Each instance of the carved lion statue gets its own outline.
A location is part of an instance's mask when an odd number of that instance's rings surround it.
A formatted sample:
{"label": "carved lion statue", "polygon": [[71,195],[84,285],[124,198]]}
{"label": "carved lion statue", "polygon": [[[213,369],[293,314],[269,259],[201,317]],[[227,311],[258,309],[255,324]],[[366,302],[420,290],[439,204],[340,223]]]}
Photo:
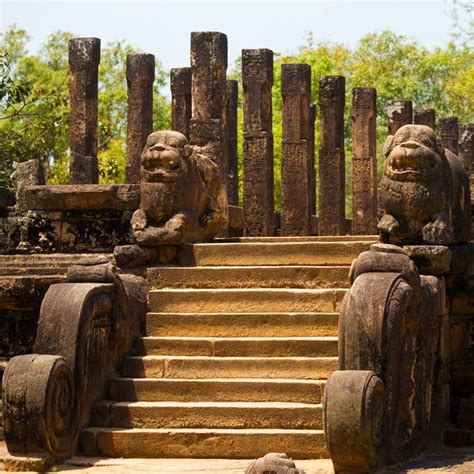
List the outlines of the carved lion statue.
{"label": "carved lion statue", "polygon": [[132,233],[138,245],[172,245],[207,240],[215,236],[221,229],[223,222],[223,213],[217,203],[217,195],[220,183],[220,171],[218,165],[211,159],[207,149],[189,145],[187,139],[183,134],[173,131],[160,131],[149,134],[141,157],[140,208],[133,214],[131,222]]}
{"label": "carved lion statue", "polygon": [[468,242],[470,235],[471,207],[468,177],[459,159],[448,150],[443,148],[441,141],[430,127],[422,125],[404,125],[395,134],[388,137],[384,146],[385,161],[383,178],[381,182],[381,197],[384,214],[378,225],[384,242],[396,244],[424,244],[443,245]]}

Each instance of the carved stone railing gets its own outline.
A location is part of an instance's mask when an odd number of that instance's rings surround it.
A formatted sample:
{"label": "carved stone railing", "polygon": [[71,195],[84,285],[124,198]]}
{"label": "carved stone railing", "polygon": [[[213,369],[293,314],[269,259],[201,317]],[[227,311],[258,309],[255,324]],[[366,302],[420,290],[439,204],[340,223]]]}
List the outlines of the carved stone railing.
{"label": "carved stone railing", "polygon": [[445,291],[443,279],[435,276],[420,276],[414,263],[401,248],[383,244],[374,244],[369,251],[361,254],[351,268],[351,287],[341,306],[339,333],[339,353],[340,369],[329,378],[325,390],[324,412],[327,444],[336,472],[370,472],[383,465],[395,462],[424,448],[431,441],[437,419],[430,411],[434,403],[433,386],[439,383],[433,375],[440,333],[442,316],[445,312]]}
{"label": "carved stone railing", "polygon": [[27,470],[43,471],[56,462],[72,455],[75,449],[79,432],[88,420],[92,405],[103,393],[104,387],[116,371],[142,326],[146,309],[146,287],[144,279],[130,275],[118,275],[115,268],[104,258],[95,258],[90,261],[69,268],[68,283],[55,284],[50,287],[43,300],[33,354],[14,357],[8,362],[3,379],[3,407],[5,439],[9,453],[5,460],[5,468],[10,471]]}
{"label": "carved stone railing", "polygon": [[[460,418],[471,390],[468,377],[457,377],[462,383],[450,384],[450,375],[465,362],[469,363],[470,343],[459,338],[459,318],[465,326],[472,324],[474,314],[467,303],[458,310],[455,301],[465,299],[471,288],[474,247],[469,241],[471,222],[469,187],[467,175],[458,158],[446,149],[430,127],[423,125],[404,125],[388,137],[384,149],[386,160],[381,185],[384,214],[378,225],[384,244],[373,244],[369,252],[363,252],[352,265],[350,274],[351,286],[342,303],[339,324],[339,369],[327,381],[324,398],[324,422],[327,445],[336,472],[373,472],[382,466],[400,461],[441,441],[443,433],[453,419]],[[398,112],[393,114],[393,127],[402,112],[411,114],[411,109],[398,106]]]}

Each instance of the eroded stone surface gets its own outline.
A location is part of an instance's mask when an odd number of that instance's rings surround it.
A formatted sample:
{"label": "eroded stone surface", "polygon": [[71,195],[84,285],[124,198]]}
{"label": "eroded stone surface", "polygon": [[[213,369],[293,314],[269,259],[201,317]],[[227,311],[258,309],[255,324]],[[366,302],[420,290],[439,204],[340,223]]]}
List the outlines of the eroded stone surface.
{"label": "eroded stone surface", "polygon": [[311,214],[313,203],[312,192],[313,175],[311,168],[313,161],[309,155],[313,148],[310,138],[311,124],[310,102],[311,98],[311,67],[307,64],[282,64],[281,88],[283,101],[282,155],[281,162],[281,235],[312,235]]}
{"label": "eroded stone surface", "polygon": [[391,243],[421,244],[443,245],[468,242],[470,235],[471,207],[468,177],[459,160],[448,150],[444,149],[440,140],[429,127],[418,125],[407,125],[388,137],[384,147],[386,159],[384,167],[384,176],[381,183],[381,198],[385,213],[378,225],[382,238]]}
{"label": "eroded stone surface", "polygon": [[435,130],[436,124],[436,116],[435,109],[431,108],[426,109],[417,109],[414,114],[414,124],[425,125]]}
{"label": "eroded stone surface", "polygon": [[189,145],[185,136],[179,132],[169,131],[154,132],[149,136],[141,158],[142,165],[140,191],[140,207],[132,216],[131,224],[133,236],[139,245],[174,245],[211,239],[220,231],[224,223],[223,210],[219,207],[218,200],[221,181],[219,167],[211,158],[207,149]]}
{"label": "eroded stone surface", "polygon": [[243,173],[244,234],[250,236],[262,236],[273,235],[274,229],[273,164],[272,102],[273,68],[273,51],[266,49],[257,49],[253,50],[243,50],[242,63],[243,98],[244,116]]}
{"label": "eroded stone surface", "polygon": [[97,133],[98,113],[98,68],[100,60],[100,38],[74,38],[69,41],[70,91],[70,147],[71,151],[70,172],[70,184],[89,184],[98,182],[98,164],[97,159],[98,137]]}
{"label": "eroded stone surface", "polygon": [[443,146],[457,156],[459,150],[458,146],[459,136],[459,126],[458,119],[455,115],[450,117],[444,117],[440,118],[438,122],[439,132]]}
{"label": "eroded stone surface", "polygon": [[387,110],[388,116],[388,131],[390,135],[394,135],[398,129],[405,125],[413,123],[413,110],[412,101],[408,100],[394,100],[389,102]]}
{"label": "eroded stone surface", "polygon": [[319,184],[319,216],[318,227],[319,235],[344,235],[346,230],[345,215],[345,163],[344,138],[345,80],[344,76],[323,76],[320,80],[319,98],[320,114]]}
{"label": "eroded stone surface", "polygon": [[135,53],[127,55],[126,72],[128,91],[127,126],[127,157],[125,173],[127,183],[139,183],[140,179],[140,156],[148,136],[153,130],[153,87],[155,62],[153,54]]}
{"label": "eroded stone surface", "polygon": [[372,234],[376,233],[377,213],[377,183],[376,124],[376,90],[372,88],[354,88],[353,92],[352,115],[352,148],[353,152],[352,163],[352,234]]}
{"label": "eroded stone surface", "polygon": [[189,129],[191,117],[191,67],[185,67],[183,68],[173,68],[170,72],[170,82],[172,98],[172,107],[171,126],[172,130],[180,132],[184,135],[189,138]]}

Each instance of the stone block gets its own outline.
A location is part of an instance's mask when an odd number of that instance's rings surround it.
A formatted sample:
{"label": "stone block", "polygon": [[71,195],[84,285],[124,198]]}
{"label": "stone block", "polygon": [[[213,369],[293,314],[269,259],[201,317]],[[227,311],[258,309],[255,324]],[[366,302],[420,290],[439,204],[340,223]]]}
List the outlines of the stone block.
{"label": "stone block", "polygon": [[130,184],[128,185],[59,185],[37,186],[28,186],[24,191],[24,200],[26,205],[29,210],[58,210],[65,211],[72,210],[84,212],[109,209],[118,210],[135,210],[139,207],[140,197],[139,185]]}

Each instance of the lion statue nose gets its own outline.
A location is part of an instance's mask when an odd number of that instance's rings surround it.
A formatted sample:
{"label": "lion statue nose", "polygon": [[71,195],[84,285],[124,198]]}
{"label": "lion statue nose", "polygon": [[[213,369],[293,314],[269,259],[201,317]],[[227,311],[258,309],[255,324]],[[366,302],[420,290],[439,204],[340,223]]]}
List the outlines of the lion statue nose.
{"label": "lion statue nose", "polygon": [[419,147],[419,145],[416,141],[410,140],[401,144],[401,147],[406,148],[414,149],[415,148]]}

